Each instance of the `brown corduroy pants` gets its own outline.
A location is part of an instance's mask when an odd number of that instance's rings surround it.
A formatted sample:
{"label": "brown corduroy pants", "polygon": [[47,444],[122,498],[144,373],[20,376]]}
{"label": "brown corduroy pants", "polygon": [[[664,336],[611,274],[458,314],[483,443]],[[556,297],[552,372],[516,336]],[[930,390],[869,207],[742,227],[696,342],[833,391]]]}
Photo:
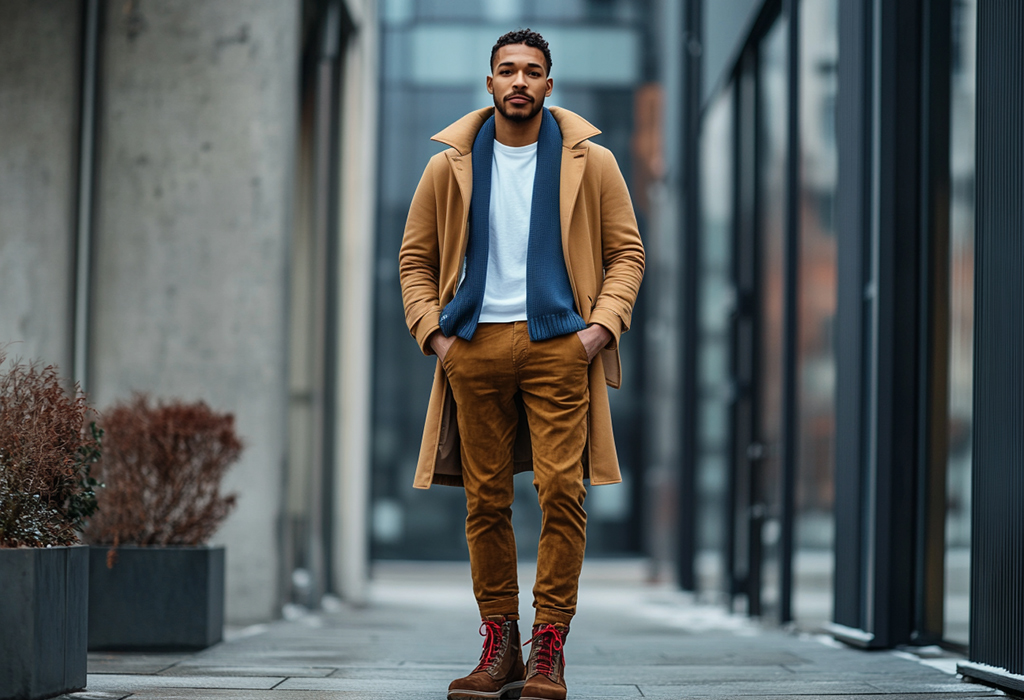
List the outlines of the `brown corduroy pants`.
{"label": "brown corduroy pants", "polygon": [[581,459],[586,442],[589,403],[588,360],[583,344],[575,333],[539,342],[530,341],[526,322],[478,325],[472,341],[456,339],[442,361],[457,405],[467,512],[466,528],[474,590],[481,616],[518,615],[518,590],[516,546],[512,524],[513,480],[513,448],[518,419],[515,395],[521,391],[532,442],[534,478],[542,514],[534,595],[535,623],[569,624],[576,610],[578,581],[583,561],[586,536],[585,491]]}

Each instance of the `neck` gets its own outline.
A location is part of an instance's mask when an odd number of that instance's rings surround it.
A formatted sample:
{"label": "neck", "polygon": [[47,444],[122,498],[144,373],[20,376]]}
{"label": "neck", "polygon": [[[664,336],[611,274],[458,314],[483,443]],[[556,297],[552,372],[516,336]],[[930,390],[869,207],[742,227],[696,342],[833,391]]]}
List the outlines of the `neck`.
{"label": "neck", "polygon": [[530,145],[538,141],[543,114],[543,110],[539,111],[535,116],[526,121],[520,122],[510,120],[495,109],[495,139],[503,145],[511,147],[518,147]]}

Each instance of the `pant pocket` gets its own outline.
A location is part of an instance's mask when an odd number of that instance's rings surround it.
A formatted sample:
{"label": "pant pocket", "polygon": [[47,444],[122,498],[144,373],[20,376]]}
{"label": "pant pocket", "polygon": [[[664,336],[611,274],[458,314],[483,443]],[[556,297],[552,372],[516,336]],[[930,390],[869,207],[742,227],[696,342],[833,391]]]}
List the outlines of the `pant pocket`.
{"label": "pant pocket", "polygon": [[586,348],[577,331],[570,334],[573,338],[573,341],[578,350],[579,357],[587,364],[591,362]]}

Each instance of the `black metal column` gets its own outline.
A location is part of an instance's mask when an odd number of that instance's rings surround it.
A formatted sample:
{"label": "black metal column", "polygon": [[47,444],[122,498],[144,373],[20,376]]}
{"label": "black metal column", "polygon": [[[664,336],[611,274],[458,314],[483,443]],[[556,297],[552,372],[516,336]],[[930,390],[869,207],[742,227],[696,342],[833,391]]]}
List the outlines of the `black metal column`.
{"label": "black metal column", "polygon": [[757,131],[757,68],[756,51],[749,46],[741,55],[737,69],[734,123],[734,203],[731,275],[735,287],[736,301],[730,324],[730,372],[733,382],[730,404],[730,458],[728,524],[728,554],[727,571],[730,578],[731,606],[738,595],[746,595],[747,613],[753,616],[761,615],[760,527],[763,522],[763,509],[757,508],[754,498],[756,466],[763,453],[756,441],[758,364],[755,359],[760,336],[759,314],[757,302],[760,289],[757,176],[759,171]]}
{"label": "black metal column", "polygon": [[680,59],[682,64],[680,94],[683,102],[679,162],[681,171],[680,188],[682,235],[682,278],[680,324],[684,344],[681,355],[681,393],[683,397],[680,408],[680,491],[677,560],[677,579],[681,589],[693,591],[697,589],[695,562],[697,551],[697,505],[696,492],[699,392],[697,371],[699,344],[698,304],[701,221],[700,216],[699,139],[701,104],[701,15],[702,1],[688,0],[683,11],[682,43]]}
{"label": "black metal column", "polygon": [[970,640],[970,661],[986,665],[962,664],[959,670],[964,674],[1024,692],[1024,598],[1024,428],[1024,212],[1022,197],[1024,186],[1024,4],[1016,0],[986,0],[978,4],[977,59],[977,145],[975,295],[974,418],[972,484],[972,558]]}
{"label": "black metal column", "polygon": [[952,0],[930,0],[922,6],[922,114],[920,140],[922,150],[920,211],[921,223],[920,285],[921,301],[919,336],[922,350],[918,371],[921,409],[918,413],[918,470],[917,553],[914,584],[916,592],[914,641],[920,644],[938,643],[944,634],[946,520],[949,425],[950,291],[950,128],[951,91]]}
{"label": "black metal column", "polygon": [[[845,627],[832,630],[842,640],[867,647],[886,647],[908,642],[913,632],[918,391],[918,347],[921,125],[921,0],[876,0],[872,3],[843,3],[841,22],[850,19],[840,36],[840,94],[839,272],[837,424],[837,511],[836,622]],[[843,85],[845,75],[853,77],[850,85]]]}
{"label": "black metal column", "polygon": [[919,129],[922,120],[920,98],[920,0],[878,0],[876,7],[876,58],[879,62],[876,78],[875,216],[873,238],[873,291],[876,295],[874,339],[875,347],[872,456],[874,464],[869,466],[871,518],[869,526],[868,617],[866,622],[877,646],[890,646],[910,641],[913,625],[916,484],[917,368],[920,359],[917,345],[918,307],[920,155]]}
{"label": "black metal column", "polygon": [[867,313],[865,298],[868,258],[867,235],[870,223],[871,183],[870,171],[872,98],[871,89],[871,4],[867,2],[841,2],[839,6],[839,43],[837,117],[838,177],[836,206],[838,278],[837,286],[836,347],[837,381],[836,387],[835,560],[834,619],[837,624],[850,629],[861,629],[864,606],[862,582],[865,568],[863,549],[865,497],[861,466],[865,455],[865,433],[862,408],[865,402],[865,380],[869,359],[865,342]]}
{"label": "black metal column", "polygon": [[783,0],[783,13],[788,19],[787,86],[787,145],[785,203],[785,237],[783,335],[781,459],[780,512],[780,600],[779,623],[792,622],[793,558],[795,547],[796,485],[798,466],[798,426],[799,418],[797,395],[798,369],[797,363],[799,319],[800,183],[800,3],[796,0]]}

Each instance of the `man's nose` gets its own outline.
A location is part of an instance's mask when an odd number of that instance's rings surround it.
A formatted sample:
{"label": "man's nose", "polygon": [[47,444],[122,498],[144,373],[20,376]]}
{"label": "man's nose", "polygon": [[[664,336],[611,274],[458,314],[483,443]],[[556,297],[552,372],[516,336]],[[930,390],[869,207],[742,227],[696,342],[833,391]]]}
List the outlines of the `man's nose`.
{"label": "man's nose", "polygon": [[525,73],[524,71],[520,71],[515,74],[513,83],[513,87],[516,88],[524,87],[527,85]]}

